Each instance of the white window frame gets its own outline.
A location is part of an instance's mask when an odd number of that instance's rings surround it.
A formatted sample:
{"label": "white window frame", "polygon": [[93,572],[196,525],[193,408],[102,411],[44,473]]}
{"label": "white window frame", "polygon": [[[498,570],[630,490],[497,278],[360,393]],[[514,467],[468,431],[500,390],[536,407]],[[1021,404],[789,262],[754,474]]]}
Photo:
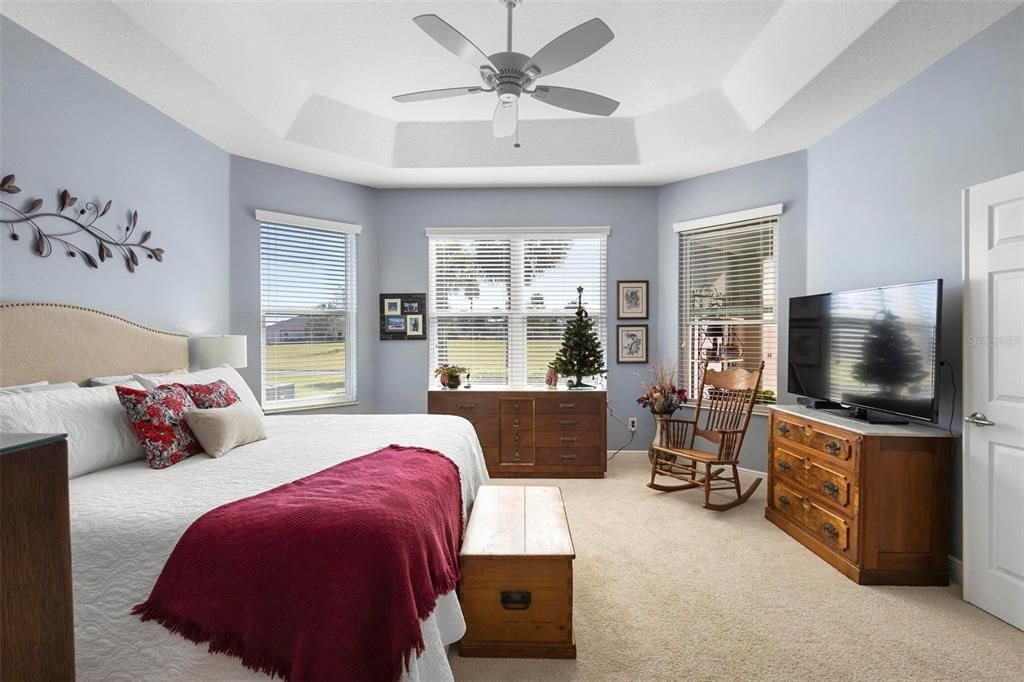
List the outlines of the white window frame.
{"label": "white window frame", "polygon": [[[784,204],[780,203],[678,222],[673,224],[673,229],[679,236],[679,243],[676,248],[681,250],[683,234],[699,232],[711,232],[745,227],[770,220],[775,220],[774,245],[774,285],[773,298],[774,302],[773,319],[764,321],[761,326],[773,325],[775,329],[775,346],[772,358],[764,357],[766,371],[770,363],[774,363],[776,383],[774,390],[777,403],[764,403],[760,401],[755,403],[754,412],[760,414],[768,414],[768,404],[777,404],[781,391],[779,384],[781,380],[779,362],[780,331],[779,326],[779,307],[781,303],[779,299],[779,234],[780,224],[779,217],[784,213]],[[682,291],[685,274],[680,270],[677,274],[677,287],[679,291],[677,329],[677,349],[681,358],[684,354],[688,357],[687,346],[689,342],[689,325],[684,322],[684,310],[685,302]],[[680,383],[686,385],[683,365],[680,361],[677,371]],[[686,386],[687,390],[692,390],[690,386]]]}
{"label": "white window frame", "polygon": [[266,396],[267,381],[266,374],[266,328],[264,320],[266,312],[308,314],[317,312],[304,308],[265,307],[262,292],[263,265],[261,245],[259,258],[260,278],[260,355],[261,403],[266,413],[275,413],[354,405],[358,404],[357,332],[358,328],[357,266],[358,236],[363,229],[360,225],[324,219],[256,209],[254,213],[262,236],[263,225],[337,232],[352,235],[351,246],[347,253],[346,274],[348,281],[348,299],[351,303],[351,310],[347,317],[345,359],[346,393],[342,395],[327,395],[304,399],[278,400],[269,405]]}
{"label": "white window frame", "polygon": [[[528,365],[526,347],[528,314],[517,313],[526,308],[522,299],[524,292],[522,284],[525,279],[524,241],[530,239],[558,239],[601,238],[605,239],[603,254],[605,261],[602,265],[605,275],[603,279],[602,312],[595,326],[601,338],[607,367],[609,352],[607,346],[607,329],[609,314],[607,298],[607,238],[610,233],[610,226],[587,226],[583,227],[553,227],[549,228],[523,227],[490,228],[470,227],[431,227],[426,229],[427,240],[440,239],[480,239],[511,240],[511,309],[507,314],[509,322],[509,356],[525,358],[520,366],[509,366],[508,389],[528,389]],[[435,358],[435,344],[436,320],[450,315],[443,313],[439,314],[435,306],[435,263],[431,247],[428,258],[429,283],[428,306],[430,322],[428,331],[429,357]],[[432,388],[436,384],[432,365],[429,369],[429,384]],[[450,316],[456,317],[467,317],[465,311]]]}

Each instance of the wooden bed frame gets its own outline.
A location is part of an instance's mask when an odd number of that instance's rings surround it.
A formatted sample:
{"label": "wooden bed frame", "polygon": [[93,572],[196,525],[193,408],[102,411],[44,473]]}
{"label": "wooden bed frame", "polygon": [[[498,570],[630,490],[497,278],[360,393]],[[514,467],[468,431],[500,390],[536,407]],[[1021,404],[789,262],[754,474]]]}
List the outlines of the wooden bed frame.
{"label": "wooden bed frame", "polygon": [[189,368],[188,335],[153,329],[114,315],[86,307],[54,303],[28,302],[0,302],[0,385],[8,386],[39,381],[84,383],[91,377],[153,372],[165,372]]}

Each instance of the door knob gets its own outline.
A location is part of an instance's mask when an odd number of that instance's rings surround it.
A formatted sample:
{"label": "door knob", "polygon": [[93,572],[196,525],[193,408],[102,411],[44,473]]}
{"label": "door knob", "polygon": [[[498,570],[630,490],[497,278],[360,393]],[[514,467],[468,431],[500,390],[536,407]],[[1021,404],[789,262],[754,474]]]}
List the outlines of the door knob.
{"label": "door knob", "polygon": [[975,412],[964,418],[965,422],[974,424],[978,426],[993,426],[996,424],[989,420],[984,413],[979,412]]}

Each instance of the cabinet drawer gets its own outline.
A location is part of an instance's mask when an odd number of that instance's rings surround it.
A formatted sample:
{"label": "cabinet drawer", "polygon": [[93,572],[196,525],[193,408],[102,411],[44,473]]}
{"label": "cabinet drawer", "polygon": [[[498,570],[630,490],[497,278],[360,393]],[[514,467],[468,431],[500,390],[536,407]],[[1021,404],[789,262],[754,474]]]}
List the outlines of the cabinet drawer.
{"label": "cabinet drawer", "polygon": [[595,447],[599,445],[601,434],[596,431],[577,431],[573,432],[551,431],[537,431],[535,441],[538,446],[545,447],[574,448]]}
{"label": "cabinet drawer", "polygon": [[856,484],[841,468],[832,469],[817,457],[798,452],[794,449],[790,449],[777,445],[773,453],[772,469],[774,473],[788,485],[792,484],[814,493],[834,504],[850,515],[856,512],[858,498]]}
{"label": "cabinet drawer", "polygon": [[773,417],[773,437],[783,442],[795,443],[828,456],[834,461],[844,462],[851,466],[856,466],[857,456],[857,444],[856,435],[802,420],[797,417],[775,413]]}
{"label": "cabinet drawer", "polygon": [[803,529],[823,545],[852,561],[856,560],[857,539],[856,524],[840,515],[831,511],[821,504],[798,491],[796,486],[788,486],[778,480],[773,483],[772,500],[772,508],[778,513]]}
{"label": "cabinet drawer", "polygon": [[503,448],[508,449],[518,447],[534,446],[535,442],[534,433],[532,430],[508,430],[502,429],[501,443]]}
{"label": "cabinet drawer", "polygon": [[533,465],[535,461],[535,448],[531,445],[515,445],[508,447],[503,444],[500,450],[499,462],[503,465]]}
{"label": "cabinet drawer", "polygon": [[500,411],[502,415],[532,415],[534,411],[535,400],[531,398],[503,398],[499,400],[500,406]]}
{"label": "cabinet drawer", "polygon": [[462,416],[475,415],[496,415],[498,411],[498,399],[494,396],[488,396],[477,393],[462,393],[454,391],[431,391],[428,397],[428,412],[435,414],[446,414]]}
{"label": "cabinet drawer", "polygon": [[599,415],[585,414],[570,414],[566,415],[552,414],[542,414],[535,417],[534,422],[535,428],[539,431],[583,431],[600,429],[601,421]]}
{"label": "cabinet drawer", "polygon": [[603,397],[598,395],[567,395],[558,396],[548,396],[536,399],[536,414],[600,414],[600,410],[603,409]]}
{"label": "cabinet drawer", "polygon": [[545,466],[601,466],[603,452],[600,447],[577,448],[543,447],[537,447],[536,452],[536,460],[538,465]]}
{"label": "cabinet drawer", "polygon": [[495,446],[499,444],[499,425],[497,415],[491,416],[464,415],[464,417],[473,425],[482,446]]}
{"label": "cabinet drawer", "polygon": [[509,430],[531,430],[534,428],[535,420],[531,409],[530,413],[522,414],[510,414],[503,411],[500,417],[502,431],[505,432]]}

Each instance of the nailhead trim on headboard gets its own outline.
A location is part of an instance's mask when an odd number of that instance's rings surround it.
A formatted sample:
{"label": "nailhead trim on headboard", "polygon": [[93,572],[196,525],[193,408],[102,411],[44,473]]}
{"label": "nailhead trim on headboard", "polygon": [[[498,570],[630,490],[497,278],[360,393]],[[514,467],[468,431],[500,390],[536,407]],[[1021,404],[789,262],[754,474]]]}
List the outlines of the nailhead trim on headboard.
{"label": "nailhead trim on headboard", "polygon": [[188,339],[188,335],[175,332],[171,332],[150,327],[140,324],[119,316],[89,307],[67,304],[39,302],[4,302],[0,304],[0,309],[22,307],[49,307],[79,310],[107,317],[141,329],[150,332]]}

